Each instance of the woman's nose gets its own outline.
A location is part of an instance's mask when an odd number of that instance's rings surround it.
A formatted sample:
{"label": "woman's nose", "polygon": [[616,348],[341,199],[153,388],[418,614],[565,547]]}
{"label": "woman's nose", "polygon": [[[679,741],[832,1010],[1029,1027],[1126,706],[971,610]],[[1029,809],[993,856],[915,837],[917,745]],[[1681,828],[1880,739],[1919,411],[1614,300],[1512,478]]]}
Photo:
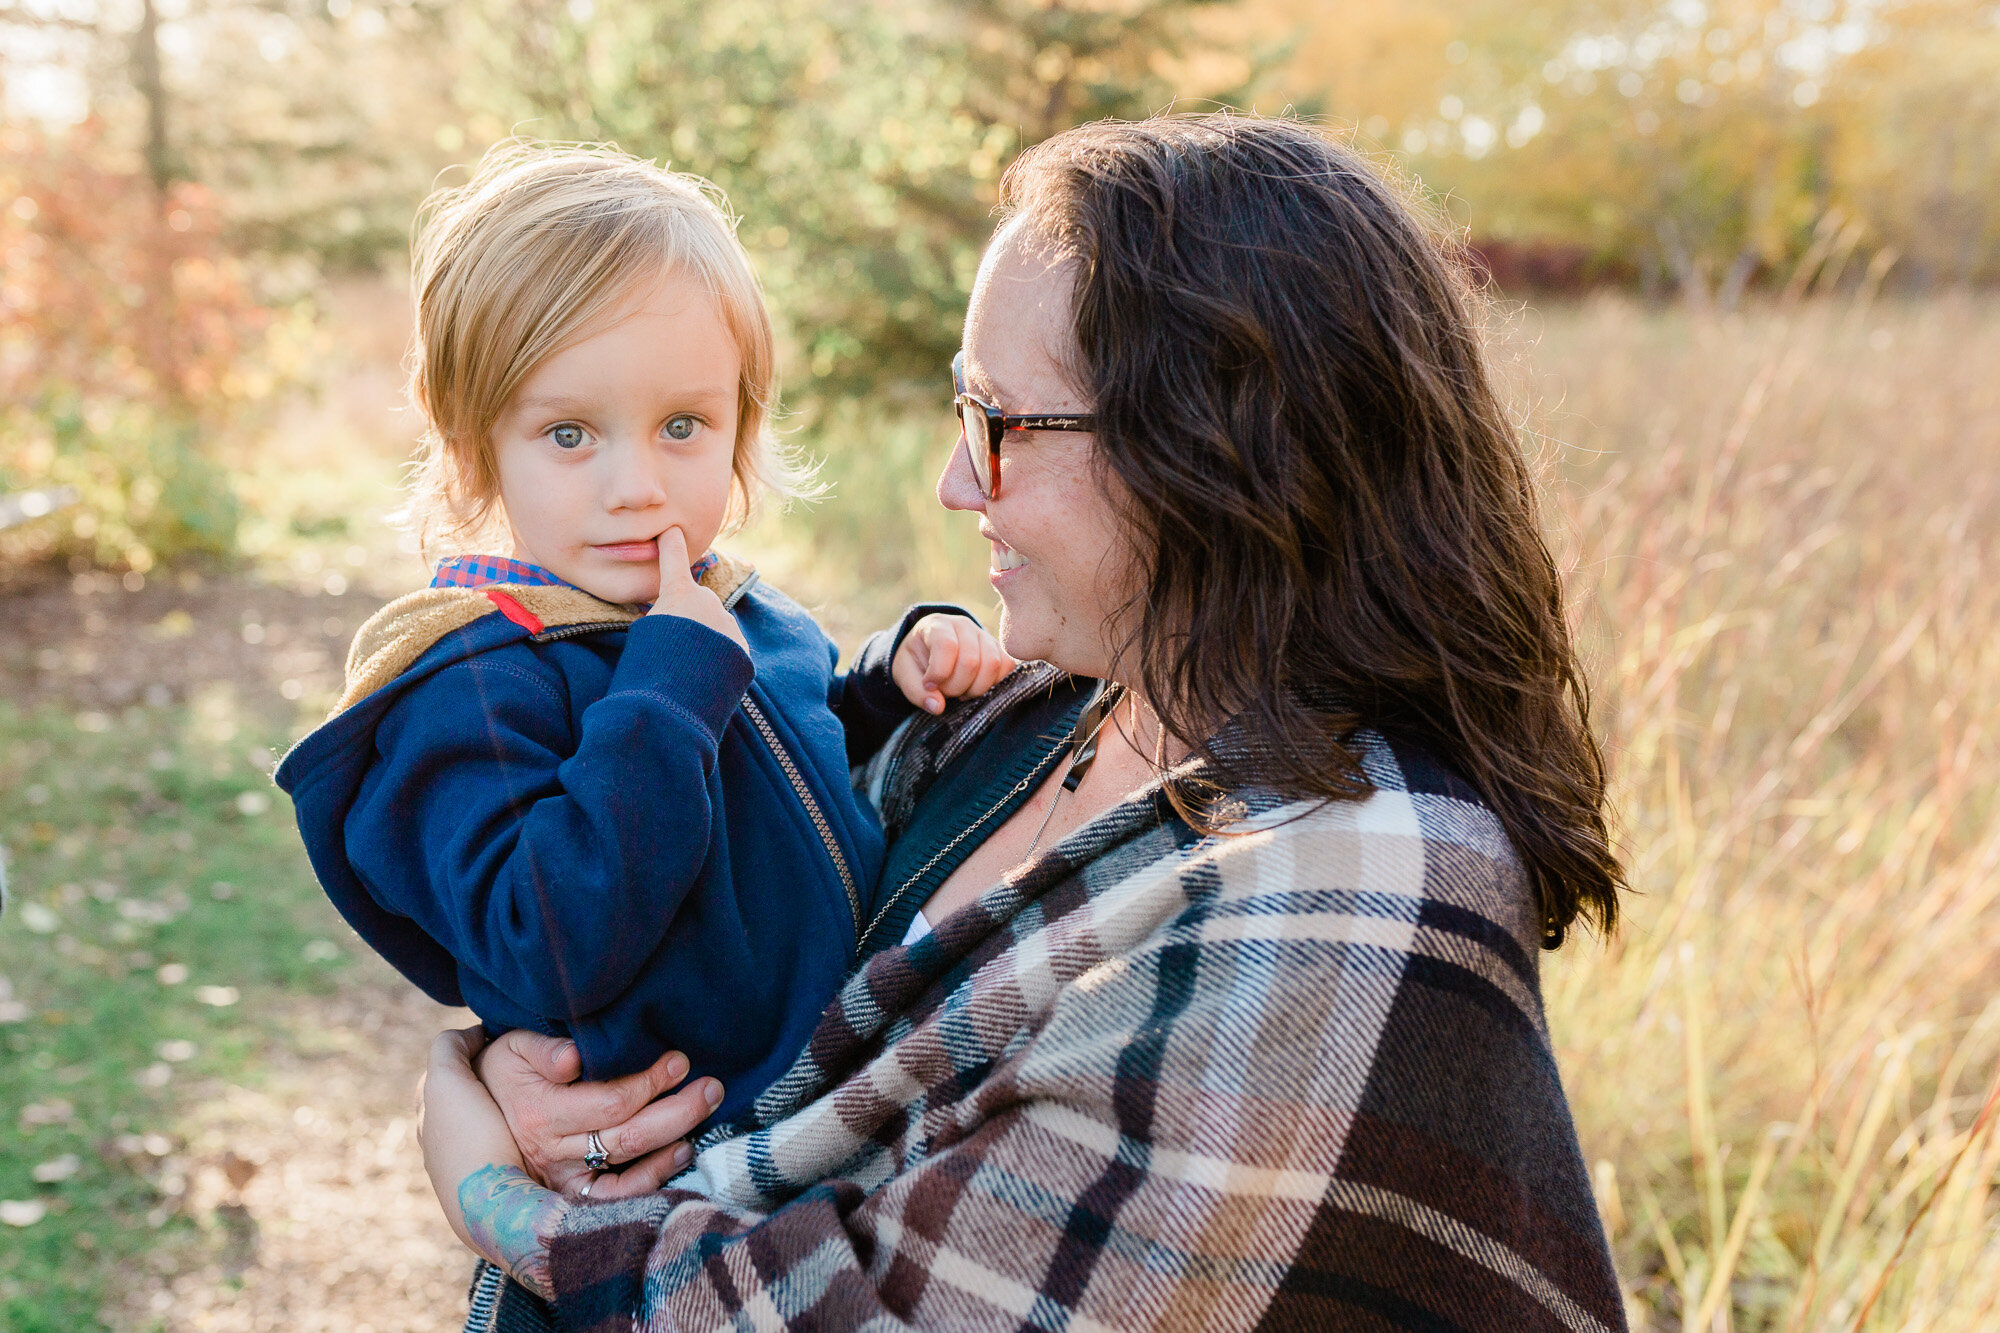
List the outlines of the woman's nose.
{"label": "woman's nose", "polygon": [[942,506],[949,510],[984,512],[986,499],[979,487],[973,473],[962,427],[936,486],[937,498]]}

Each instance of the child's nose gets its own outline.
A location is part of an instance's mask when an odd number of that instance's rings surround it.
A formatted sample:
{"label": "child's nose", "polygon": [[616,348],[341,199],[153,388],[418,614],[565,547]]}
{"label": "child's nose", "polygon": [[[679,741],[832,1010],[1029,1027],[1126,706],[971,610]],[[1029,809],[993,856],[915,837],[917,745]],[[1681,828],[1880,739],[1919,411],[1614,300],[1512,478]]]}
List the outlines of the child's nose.
{"label": "child's nose", "polygon": [[609,450],[611,471],[606,492],[606,507],[613,510],[635,510],[651,508],[664,502],[667,496],[665,481],[654,459],[649,458],[645,449],[621,449]]}

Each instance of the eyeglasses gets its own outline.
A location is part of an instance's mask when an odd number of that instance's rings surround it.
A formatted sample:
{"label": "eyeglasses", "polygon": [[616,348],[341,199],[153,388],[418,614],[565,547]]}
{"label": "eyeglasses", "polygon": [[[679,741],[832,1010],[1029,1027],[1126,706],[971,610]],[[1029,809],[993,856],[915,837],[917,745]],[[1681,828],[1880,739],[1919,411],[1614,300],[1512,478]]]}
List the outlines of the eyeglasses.
{"label": "eyeglasses", "polygon": [[1047,430],[1092,433],[1097,429],[1095,415],[1061,414],[1011,415],[969,393],[964,380],[964,351],[955,356],[952,365],[955,410],[961,429],[961,435],[977,486],[987,499],[996,498],[999,490],[1001,442],[1005,431]]}

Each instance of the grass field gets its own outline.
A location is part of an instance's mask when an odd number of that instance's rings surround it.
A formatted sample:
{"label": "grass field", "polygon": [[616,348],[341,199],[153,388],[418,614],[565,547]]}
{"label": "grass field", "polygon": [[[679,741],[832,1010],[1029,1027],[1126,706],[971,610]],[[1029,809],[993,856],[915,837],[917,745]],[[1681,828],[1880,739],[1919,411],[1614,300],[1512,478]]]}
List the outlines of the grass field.
{"label": "grass field", "polygon": [[1698,326],[1602,304],[1549,320],[1532,364],[1550,431],[1564,442],[1560,503],[1581,607],[1590,626],[1633,886],[1628,925],[1611,947],[1568,950],[1546,970],[1552,1024],[1622,1271],[1639,1309],[1665,1327],[1973,1329],[1993,1327],[2000,1294],[2000,1243],[1990,1199],[2000,1147],[1993,1115],[2000,1033],[2000,835],[1995,737],[2000,725],[2000,591],[1990,579],[2000,478],[2000,311],[1966,301],[1863,312],[1823,305]]}
{"label": "grass field", "polygon": [[[1619,833],[1635,887],[1616,941],[1577,940],[1544,967],[1551,1027],[1637,1328],[1666,1330],[1977,1330],[2000,1323],[2000,1125],[1994,1096],[2000,1053],[2000,589],[2000,302],[1943,298],[1867,309],[1819,303],[1701,319],[1612,300],[1514,314],[1495,339],[1552,482],[1551,528],[1570,572],[1616,774]],[[292,638],[230,688],[113,708],[54,694],[30,708],[0,707],[0,839],[12,848],[16,904],[0,926],[1,1048],[0,1198],[43,1209],[32,1226],[0,1230],[0,1308],[10,1329],[84,1329],[157,1259],[254,1285],[227,1260],[247,1207],[226,1189],[190,1189],[228,1164],[199,1128],[231,1088],[257,1087],[262,1052],[292,1040],[298,998],[395,984],[361,962],[312,889],[280,798],[263,787],[249,747],[282,744],[330,688],[328,652]],[[374,516],[391,506],[397,431],[390,407],[396,321],[364,299],[341,308],[358,329],[326,389],[245,465],[257,578],[342,605],[333,586],[391,591],[417,568]],[[814,512],[770,517],[738,541],[849,643],[915,591],[985,599],[980,545],[928,495],[946,438],[931,422],[878,425],[834,422],[825,438],[834,497]],[[364,1057],[334,1042],[325,1073],[335,1079]],[[74,1175],[38,1183],[34,1168],[74,1155]],[[162,1328],[213,1327],[168,1309],[149,1316]],[[409,1308],[375,1327],[417,1327]]]}
{"label": "grass field", "polygon": [[0,708],[0,789],[7,793],[4,833],[17,894],[0,948],[9,1023],[0,1029],[8,1075],[0,1084],[0,1193],[16,1211],[0,1252],[0,1325],[16,1333],[65,1333],[94,1326],[99,1305],[123,1264],[193,1241],[197,1223],[182,1207],[200,1163],[187,1154],[188,1087],[210,1094],[254,1074],[272,992],[323,993],[346,955],[296,850],[288,819],[263,774],[273,733],[240,726],[220,693],[189,708],[138,706],[117,714]]}

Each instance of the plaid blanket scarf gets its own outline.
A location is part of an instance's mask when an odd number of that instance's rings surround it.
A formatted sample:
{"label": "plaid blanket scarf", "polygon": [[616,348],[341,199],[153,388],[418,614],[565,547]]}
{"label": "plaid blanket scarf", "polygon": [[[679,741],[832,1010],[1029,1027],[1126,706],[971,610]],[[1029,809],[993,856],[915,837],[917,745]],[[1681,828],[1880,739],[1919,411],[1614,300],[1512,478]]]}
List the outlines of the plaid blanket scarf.
{"label": "plaid blanket scarf", "polygon": [[574,1209],[551,1251],[560,1326],[599,1333],[644,1329],[1235,1329],[1612,1330],[1626,1327],[1621,1299],[1545,1029],[1537,978],[1536,923],[1523,873],[1495,818],[1464,785],[1435,765],[1364,733],[1356,742],[1377,792],[1365,800],[1312,807],[1243,796],[1247,819],[1222,836],[1197,836],[1154,790],[1103,814],[913,946],[880,952],[844,987],[795,1070],[755,1108],[762,1127],[710,1136],[688,1171],[656,1196]]}

